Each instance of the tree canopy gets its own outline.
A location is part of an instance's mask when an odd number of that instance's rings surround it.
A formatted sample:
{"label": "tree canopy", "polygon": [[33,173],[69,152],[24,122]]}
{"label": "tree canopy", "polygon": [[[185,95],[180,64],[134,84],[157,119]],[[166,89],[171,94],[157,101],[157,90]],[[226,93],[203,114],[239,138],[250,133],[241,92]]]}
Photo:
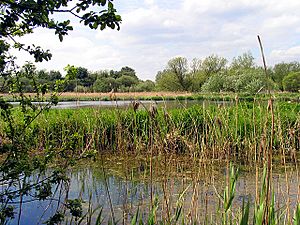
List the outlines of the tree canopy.
{"label": "tree canopy", "polygon": [[189,64],[186,58],[182,57],[173,58],[169,60],[164,70],[158,72],[156,76],[156,91],[188,91],[197,92],[201,91],[210,92],[243,92],[251,94],[255,94],[262,91],[266,91],[269,87],[273,90],[298,91],[298,72],[300,72],[300,62],[279,63],[267,69],[271,77],[266,77],[262,67],[257,65],[254,58],[250,52],[246,52],[233,58],[229,65],[228,60],[223,57],[214,54],[202,59],[194,58]]}
{"label": "tree canopy", "polygon": [[282,81],[283,87],[285,91],[298,92],[300,91],[300,71],[296,72],[291,72],[286,76],[284,77]]}

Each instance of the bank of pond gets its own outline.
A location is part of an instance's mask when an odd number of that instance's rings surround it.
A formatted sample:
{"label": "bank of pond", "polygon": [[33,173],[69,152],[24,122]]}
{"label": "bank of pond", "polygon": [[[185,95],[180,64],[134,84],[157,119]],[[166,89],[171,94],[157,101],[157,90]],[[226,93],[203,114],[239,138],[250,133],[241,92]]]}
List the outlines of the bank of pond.
{"label": "bank of pond", "polygon": [[[102,102],[105,104],[110,104],[104,102],[108,102],[115,101],[120,102],[121,105],[123,101],[136,101],[134,100],[143,101],[235,101],[237,97],[242,101],[253,102],[257,100],[268,100],[271,96],[265,92],[253,94],[245,93],[232,93],[228,92],[214,93],[209,93],[201,92],[197,93],[189,92],[115,92],[102,93],[92,92],[85,93],[81,92],[62,92],[57,95],[59,102],[76,102],[80,101],[87,102]],[[285,101],[300,102],[300,92],[272,92],[272,97],[278,101]],[[31,101],[49,101],[51,98],[51,94],[39,95],[38,97],[33,93],[25,93],[25,96],[31,99]],[[16,102],[20,101],[20,95],[13,95],[5,93],[0,93],[0,97],[8,101],[12,102]]]}

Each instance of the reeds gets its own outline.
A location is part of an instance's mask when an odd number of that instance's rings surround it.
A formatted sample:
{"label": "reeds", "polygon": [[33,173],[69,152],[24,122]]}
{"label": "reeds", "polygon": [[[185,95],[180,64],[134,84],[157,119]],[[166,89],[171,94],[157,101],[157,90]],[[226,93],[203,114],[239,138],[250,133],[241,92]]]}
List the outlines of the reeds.
{"label": "reeds", "polygon": [[[55,155],[58,162],[60,156],[74,158],[74,165],[77,159],[102,156],[106,161],[107,155],[125,157],[125,180],[133,180],[134,176],[128,172],[126,156],[136,156],[135,164],[139,164],[142,157],[147,162],[138,166],[149,182],[150,199],[146,207],[147,213],[141,213],[145,209],[133,207],[134,213],[130,216],[132,224],[205,224],[256,224],[296,224],[300,217],[298,204],[292,206],[289,194],[289,178],[287,168],[288,163],[298,163],[297,156],[300,145],[300,106],[294,103],[278,102],[272,102],[272,114],[268,109],[268,102],[257,100],[253,103],[242,102],[237,98],[229,104],[211,105],[206,104],[185,108],[167,110],[153,106],[149,109],[141,104],[138,110],[135,103],[131,109],[80,109],[50,110],[39,117],[26,130],[25,141],[31,148],[33,154]],[[181,171],[190,170],[189,166],[193,165],[202,169],[209,176],[208,169],[210,162],[227,162],[227,178],[224,184],[223,195],[219,194],[213,200],[216,204],[215,212],[210,210],[209,179],[200,185],[198,172],[193,172],[192,182],[183,185],[178,198],[173,198],[174,188],[172,181]],[[236,207],[235,198],[235,189],[238,178],[235,168],[229,166],[229,162],[253,168],[257,168],[255,201],[243,200],[243,204]],[[259,167],[270,161],[270,145],[272,152],[271,159],[273,163],[283,164],[286,185],[285,190],[287,194],[286,201],[278,203],[272,179],[272,171],[269,164],[264,171],[261,179],[258,178],[261,173]],[[165,175],[169,167],[173,165],[173,159],[184,157],[188,165],[176,164],[177,170],[173,175]],[[157,197],[154,188],[158,176],[161,180],[162,196]],[[1,140],[5,142],[6,130],[5,125],[1,124],[0,134]],[[91,217],[96,214],[89,205],[89,214],[85,214],[92,225]],[[15,111],[17,120],[23,121],[16,107]],[[193,194],[187,197],[185,190],[189,187]],[[110,222],[118,220],[113,213]],[[190,205],[186,205],[185,198],[190,198]],[[199,194],[199,187],[207,190]],[[218,186],[215,193],[221,193]],[[109,203],[112,209],[114,203]],[[101,222],[100,216],[96,221]],[[253,223],[249,222],[253,217]],[[107,193],[109,187],[107,183]]]}
{"label": "reeds", "polygon": [[[215,163],[208,163],[196,166],[197,164],[196,160],[189,160],[187,169],[192,171],[192,173],[186,173],[189,171],[184,171],[173,174],[173,170],[184,164],[180,157],[174,160],[174,164],[160,165],[162,159],[155,159],[154,166],[154,180],[150,182],[149,174],[143,174],[144,178],[139,177],[137,178],[131,177],[126,180],[126,172],[123,167],[118,173],[112,172],[117,170],[115,166],[121,166],[125,165],[130,170],[135,168],[139,165],[130,164],[136,159],[130,158],[121,160],[107,162],[106,167],[110,174],[110,180],[114,178],[114,182],[110,183],[111,192],[114,197],[113,203],[116,211],[114,220],[116,224],[182,224],[225,225],[233,224],[246,225],[260,225],[267,224],[278,225],[299,224],[299,205],[295,196],[288,200],[292,196],[279,188],[274,188],[278,185],[283,187],[291,185],[285,183],[285,179],[273,180],[270,190],[270,204],[266,204],[267,194],[267,164],[262,170],[259,168],[261,176],[257,185],[259,191],[257,197],[251,184],[255,179],[255,174],[250,172],[256,168],[245,168],[231,164],[224,172],[222,164]],[[97,217],[97,212],[102,213],[102,224],[106,224],[111,223],[112,219],[110,216],[108,202],[100,199],[91,198],[91,194],[85,194],[85,208],[86,213],[81,214],[85,217],[90,217],[92,222],[86,224],[94,224]],[[103,175],[97,175],[97,168],[88,169],[85,167],[84,171],[90,171],[89,177],[92,177],[92,183],[88,182],[86,174],[82,174],[80,182],[84,183],[89,189],[85,193],[92,193],[98,196],[97,192],[104,189],[105,183]],[[132,195],[128,196],[121,193],[115,187],[119,187],[124,190],[124,182],[130,183],[129,190],[134,196],[142,193],[144,197],[141,199],[132,200]],[[150,201],[150,191],[148,187],[152,184],[155,191],[153,201],[151,206],[147,205]],[[102,205],[103,209],[102,211],[91,210],[91,204],[98,210],[97,204]],[[296,173],[295,171],[289,169],[284,172],[289,176]],[[289,187],[294,192],[297,187],[296,183]],[[249,189],[243,190],[242,183],[249,185]],[[282,173],[276,168],[273,177]],[[147,159],[143,159],[143,163],[149,163]],[[197,182],[197,188],[192,186]],[[289,209],[291,214],[289,219],[288,211]],[[110,165],[114,162],[119,165]],[[127,205],[120,204],[125,201]],[[166,208],[166,200],[168,203],[168,208]],[[140,171],[135,175],[140,176]],[[125,175],[120,178],[120,173]],[[122,210],[127,210],[125,215]],[[145,169],[149,171],[150,167]],[[97,162],[93,165],[97,166]],[[127,198],[126,202],[123,198]],[[164,178],[166,175],[168,179]],[[197,178],[194,177],[198,174]]]}
{"label": "reeds", "polygon": [[[225,159],[237,161],[244,163],[261,163],[268,158],[268,149],[271,145],[275,160],[282,158],[284,154],[287,161],[294,161],[300,146],[299,133],[300,122],[299,117],[300,105],[292,103],[274,103],[272,127],[270,124],[271,116],[267,110],[266,102],[258,102],[252,103],[239,102],[231,105],[200,105],[189,108],[184,108],[167,110],[163,108],[157,109],[124,110],[118,109],[79,109],[51,110],[38,118],[26,131],[27,144],[34,150],[39,150],[40,153],[50,151],[49,154],[53,154],[53,148],[58,154],[69,154],[82,157],[104,152],[149,155],[158,155],[164,153],[173,153],[206,159]],[[3,124],[0,131],[1,138],[5,141],[5,127]]]}

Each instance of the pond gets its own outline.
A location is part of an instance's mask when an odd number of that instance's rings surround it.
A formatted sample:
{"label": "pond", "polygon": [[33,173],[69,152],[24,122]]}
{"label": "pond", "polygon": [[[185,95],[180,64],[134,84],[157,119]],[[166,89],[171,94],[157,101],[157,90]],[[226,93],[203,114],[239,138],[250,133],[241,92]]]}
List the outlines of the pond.
{"label": "pond", "polygon": [[[99,207],[103,207],[102,216],[105,225],[113,214],[118,224],[128,224],[139,209],[139,215],[146,221],[149,213],[151,198],[153,202],[157,199],[158,203],[157,218],[165,218],[168,213],[174,214],[179,201],[182,205],[184,214],[202,221],[205,219],[214,220],[218,209],[222,203],[221,198],[228,179],[228,163],[222,162],[204,162],[188,158],[179,158],[175,156],[160,156],[152,159],[151,164],[149,159],[130,157],[106,157],[103,163],[101,161],[86,163],[77,166],[69,171],[70,183],[68,191],[68,199],[78,198],[83,200],[83,211],[86,212],[92,209],[97,209],[90,218],[94,223],[100,211]],[[285,171],[278,168],[273,172],[272,183],[278,208],[285,206],[288,199],[292,208],[299,198],[299,178],[293,165]],[[236,192],[233,205],[240,208],[245,200],[254,204],[256,196],[260,191],[262,169],[257,167],[249,167],[241,166],[236,186]],[[21,220],[21,224],[41,224],[61,206],[57,201],[59,193],[65,196],[66,190],[62,187],[55,196],[56,200],[28,203],[23,204]],[[16,217],[11,224],[18,224]],[[67,213],[66,219],[70,218]],[[83,224],[87,223],[85,218]]]}
{"label": "pond", "polygon": [[[120,100],[118,101],[65,101],[59,102],[56,106],[52,106],[51,108],[62,109],[66,109],[87,108],[124,108],[124,109],[128,108],[132,108],[134,101],[126,100]],[[229,101],[221,101],[199,100],[176,100],[158,101],[142,100],[138,101],[140,110],[145,107],[149,108],[150,105],[156,105],[159,107],[164,107],[168,109],[177,108],[186,108],[195,105],[203,104],[207,105],[211,104],[220,105],[227,105],[233,103]],[[33,104],[40,105],[45,105],[49,102],[32,102]],[[18,102],[9,102],[16,106],[20,103]]]}

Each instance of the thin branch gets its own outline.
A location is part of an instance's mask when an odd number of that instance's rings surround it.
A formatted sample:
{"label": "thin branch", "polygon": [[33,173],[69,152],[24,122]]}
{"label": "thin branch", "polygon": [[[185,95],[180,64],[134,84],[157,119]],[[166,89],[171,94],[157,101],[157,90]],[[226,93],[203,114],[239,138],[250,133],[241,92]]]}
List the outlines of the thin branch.
{"label": "thin branch", "polygon": [[[40,184],[45,181],[49,180],[55,176],[53,173],[51,176],[49,176],[38,182],[30,185],[25,187],[27,188],[26,189],[35,187],[36,186]],[[23,191],[24,190],[26,190],[22,188],[20,189],[4,193],[0,193],[0,197],[4,196],[5,195],[11,195],[19,193]]]}
{"label": "thin branch", "polygon": [[70,12],[71,14],[80,19],[82,19],[84,18],[80,16],[71,11]]}

